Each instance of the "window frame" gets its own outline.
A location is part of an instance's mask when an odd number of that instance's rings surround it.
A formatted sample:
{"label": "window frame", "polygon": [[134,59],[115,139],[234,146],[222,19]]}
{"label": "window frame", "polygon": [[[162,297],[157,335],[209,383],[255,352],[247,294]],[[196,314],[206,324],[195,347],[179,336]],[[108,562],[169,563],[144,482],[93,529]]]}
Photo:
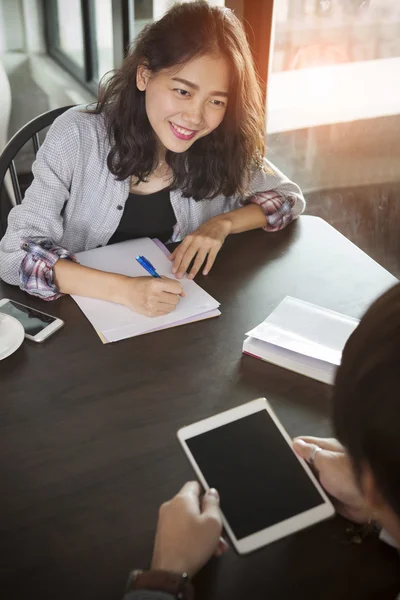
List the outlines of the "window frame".
{"label": "window frame", "polygon": [[[241,9],[241,16],[246,33],[252,52],[257,72],[262,83],[262,89],[265,102],[271,64],[273,37],[273,13],[275,0],[242,0]],[[226,5],[230,5],[227,0]]]}
{"label": "window frame", "polygon": [[[84,67],[82,68],[72,61],[70,57],[59,48],[59,27],[56,0],[42,0],[43,8],[46,48],[49,55],[82,85],[97,96],[98,86],[97,74],[98,64],[98,51],[96,41],[95,0],[80,0],[82,24],[82,36],[84,52]],[[130,25],[134,9],[133,0],[112,0],[113,59],[114,68],[121,63],[129,46],[130,38]]]}
{"label": "window frame", "polygon": [[[96,41],[95,10],[94,0],[80,0],[82,20],[82,32],[84,52],[84,67],[80,68],[58,47],[58,26],[56,0],[42,0],[44,19],[46,47],[49,55],[88,90],[96,95],[98,90],[98,82],[95,78],[98,66],[98,55]],[[271,45],[273,41],[273,14],[274,0],[225,0],[225,6],[234,9],[238,17],[242,19],[252,51],[258,75],[263,83],[263,93],[266,94],[271,60]],[[127,53],[131,40],[131,25],[134,21],[134,0],[112,0],[112,20],[114,69],[120,64]]]}

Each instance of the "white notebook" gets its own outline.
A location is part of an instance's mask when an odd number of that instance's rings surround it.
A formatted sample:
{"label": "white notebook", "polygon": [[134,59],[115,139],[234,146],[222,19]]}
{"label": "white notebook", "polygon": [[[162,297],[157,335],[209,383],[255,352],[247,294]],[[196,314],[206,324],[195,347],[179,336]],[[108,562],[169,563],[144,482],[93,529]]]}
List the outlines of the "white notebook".
{"label": "white notebook", "polygon": [[[221,314],[218,309],[219,303],[193,281],[186,278],[180,280],[186,295],[180,301],[176,309],[170,314],[157,317],[147,317],[139,314],[122,305],[100,300],[74,295],[72,296],[93,326],[104,343],[116,341],[150,332],[216,316]],[[83,265],[105,271],[122,274],[133,277],[149,275],[135,259],[136,255],[143,255],[152,263],[158,273],[168,277],[175,278],[171,272],[172,264],[167,257],[168,250],[149,238],[141,238],[83,252],[77,254],[78,261]]]}
{"label": "white notebook", "polygon": [[286,296],[274,311],[259,325],[247,333],[243,346],[243,352],[256,357],[323,382],[333,384],[336,371],[341,362],[342,352],[347,340],[358,325],[359,320],[342,314],[292,297]]}

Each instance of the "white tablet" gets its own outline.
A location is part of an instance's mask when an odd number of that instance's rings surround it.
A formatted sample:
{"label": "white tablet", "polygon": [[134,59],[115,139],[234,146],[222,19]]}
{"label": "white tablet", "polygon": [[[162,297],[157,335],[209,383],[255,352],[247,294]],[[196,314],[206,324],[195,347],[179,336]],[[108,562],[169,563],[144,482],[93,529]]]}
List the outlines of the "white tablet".
{"label": "white tablet", "polygon": [[205,489],[215,488],[219,491],[224,525],[234,547],[241,555],[334,515],[334,508],[323,490],[302,459],[297,456],[292,448],[292,441],[264,397],[186,427],[179,430],[177,435],[190,462]]}

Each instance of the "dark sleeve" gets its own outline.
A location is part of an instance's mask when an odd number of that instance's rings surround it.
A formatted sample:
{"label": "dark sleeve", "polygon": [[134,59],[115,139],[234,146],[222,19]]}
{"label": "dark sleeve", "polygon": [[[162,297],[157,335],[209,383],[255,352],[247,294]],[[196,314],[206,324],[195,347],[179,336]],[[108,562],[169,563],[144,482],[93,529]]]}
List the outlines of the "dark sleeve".
{"label": "dark sleeve", "polygon": [[138,590],[136,591],[131,591],[124,595],[123,600],[177,600],[174,596],[165,592],[158,591],[142,590]]}

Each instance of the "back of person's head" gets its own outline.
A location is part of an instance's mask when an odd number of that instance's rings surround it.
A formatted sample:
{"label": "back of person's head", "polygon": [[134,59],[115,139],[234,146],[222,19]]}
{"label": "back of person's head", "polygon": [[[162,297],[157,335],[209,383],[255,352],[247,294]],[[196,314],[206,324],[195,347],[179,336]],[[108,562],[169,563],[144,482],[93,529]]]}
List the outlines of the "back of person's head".
{"label": "back of person's head", "polygon": [[159,20],[146,26],[137,37],[133,46],[119,69],[100,88],[99,100],[96,111],[104,113],[108,122],[109,132],[114,144],[109,157],[108,167],[120,180],[132,175],[139,177],[146,176],[153,166],[156,142],[146,115],[144,93],[136,87],[136,74],[139,66],[145,64],[154,75],[165,69],[180,68],[194,59],[206,56],[222,56],[227,60],[230,71],[229,100],[225,116],[219,127],[206,136],[196,141],[183,155],[167,152],[166,160],[173,169],[175,176],[174,186],[181,188],[185,195],[201,199],[222,194],[229,196],[238,193],[245,195],[251,168],[262,163],[265,143],[265,114],[260,85],[255,70],[250,48],[241,22],[230,9],[213,6],[204,0],[176,4]]}
{"label": "back of person's head", "polygon": [[337,436],[347,449],[352,460],[357,476],[360,477],[365,466],[369,467],[382,496],[395,513],[400,517],[400,317],[400,283],[383,295],[371,306],[346,344],[343,354],[342,363],[338,371],[334,391],[334,424]]}

